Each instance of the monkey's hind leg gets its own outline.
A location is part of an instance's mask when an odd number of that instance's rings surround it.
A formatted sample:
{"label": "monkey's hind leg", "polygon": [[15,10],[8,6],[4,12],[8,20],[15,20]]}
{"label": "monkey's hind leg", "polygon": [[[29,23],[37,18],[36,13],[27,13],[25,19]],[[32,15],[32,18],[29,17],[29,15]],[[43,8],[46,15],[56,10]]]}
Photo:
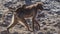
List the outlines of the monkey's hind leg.
{"label": "monkey's hind leg", "polygon": [[7,27],[8,32],[9,30],[9,29],[13,27],[18,23],[17,18],[13,15],[11,24]]}
{"label": "monkey's hind leg", "polygon": [[[29,26],[24,18],[18,18],[18,21],[22,21],[18,23],[20,23],[28,29],[30,31],[31,31]],[[23,23],[21,23],[21,22],[22,22]]]}

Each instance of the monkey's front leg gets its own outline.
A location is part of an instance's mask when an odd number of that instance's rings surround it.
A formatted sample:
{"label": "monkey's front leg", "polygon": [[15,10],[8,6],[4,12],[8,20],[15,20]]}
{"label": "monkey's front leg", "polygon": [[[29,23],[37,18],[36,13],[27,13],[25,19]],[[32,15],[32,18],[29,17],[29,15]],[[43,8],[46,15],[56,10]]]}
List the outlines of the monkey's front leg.
{"label": "monkey's front leg", "polygon": [[40,25],[39,24],[36,20],[35,18],[37,14],[37,9],[33,14],[32,22],[33,32],[34,30],[34,25],[35,27],[34,23],[36,23],[37,27],[39,27],[40,30]]}

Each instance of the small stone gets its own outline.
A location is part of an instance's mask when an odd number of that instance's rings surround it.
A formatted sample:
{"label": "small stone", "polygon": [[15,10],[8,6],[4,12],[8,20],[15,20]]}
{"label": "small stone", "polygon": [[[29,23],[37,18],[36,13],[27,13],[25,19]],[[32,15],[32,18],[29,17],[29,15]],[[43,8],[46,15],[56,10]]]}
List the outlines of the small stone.
{"label": "small stone", "polygon": [[47,30],[47,27],[45,27],[44,30]]}
{"label": "small stone", "polygon": [[55,29],[50,29],[51,31],[55,31]]}
{"label": "small stone", "polygon": [[46,25],[46,23],[44,22],[41,23],[44,25]]}
{"label": "small stone", "polygon": [[49,31],[48,30],[46,34],[54,34],[52,33]]}
{"label": "small stone", "polygon": [[55,0],[59,2],[60,2],[60,0]]}
{"label": "small stone", "polygon": [[2,31],[1,34],[11,34],[7,31]]}
{"label": "small stone", "polygon": [[14,32],[13,34],[18,34],[18,32]]}
{"label": "small stone", "polygon": [[56,24],[53,26],[56,27],[58,25]]}
{"label": "small stone", "polygon": [[57,12],[55,13],[59,15],[60,15],[60,11],[59,11]]}
{"label": "small stone", "polygon": [[39,32],[38,34],[43,34],[43,32]]}
{"label": "small stone", "polygon": [[12,5],[12,2],[8,2],[3,5],[6,7],[10,7],[8,6]]}
{"label": "small stone", "polygon": [[55,21],[52,22],[55,23]]}
{"label": "small stone", "polygon": [[37,16],[39,17],[36,18],[45,17],[44,13],[43,13]]}

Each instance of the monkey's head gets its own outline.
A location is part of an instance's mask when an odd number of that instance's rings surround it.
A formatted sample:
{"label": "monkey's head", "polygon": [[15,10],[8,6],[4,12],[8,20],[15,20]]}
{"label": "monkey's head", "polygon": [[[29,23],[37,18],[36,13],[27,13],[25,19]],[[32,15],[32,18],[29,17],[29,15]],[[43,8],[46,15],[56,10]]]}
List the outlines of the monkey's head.
{"label": "monkey's head", "polygon": [[26,8],[26,7],[25,3],[21,8],[24,9],[22,8]]}
{"label": "monkey's head", "polygon": [[37,9],[43,10],[43,3],[42,2],[38,2],[37,5]]}

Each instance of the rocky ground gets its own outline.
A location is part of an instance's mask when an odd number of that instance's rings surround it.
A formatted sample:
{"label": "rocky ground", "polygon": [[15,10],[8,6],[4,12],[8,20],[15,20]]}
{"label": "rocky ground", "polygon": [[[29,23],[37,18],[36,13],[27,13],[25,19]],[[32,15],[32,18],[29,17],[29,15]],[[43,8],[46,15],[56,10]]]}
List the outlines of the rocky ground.
{"label": "rocky ground", "polygon": [[[60,34],[60,0],[0,0],[0,34],[56,34]],[[8,9],[8,7],[13,7],[14,9],[12,10],[16,10],[19,6],[20,8],[23,4],[30,5],[36,3],[37,2],[43,2],[45,4],[43,6],[44,10],[42,11],[38,11],[36,18],[36,19],[39,23],[40,25],[40,31],[39,29],[38,32],[36,28],[38,27],[35,27],[35,31],[33,32],[27,31],[27,29],[22,25],[18,23],[18,24],[11,29],[10,28],[10,32],[8,33],[6,30],[7,26],[11,23],[11,19],[13,14],[12,12],[7,12],[9,13],[4,16],[5,21],[3,23],[3,20],[1,18],[5,11],[6,12]],[[32,24],[31,20],[30,19],[26,19],[27,23],[31,26]],[[41,13],[42,16],[40,16]],[[33,27],[31,27],[31,28],[32,28]]]}

